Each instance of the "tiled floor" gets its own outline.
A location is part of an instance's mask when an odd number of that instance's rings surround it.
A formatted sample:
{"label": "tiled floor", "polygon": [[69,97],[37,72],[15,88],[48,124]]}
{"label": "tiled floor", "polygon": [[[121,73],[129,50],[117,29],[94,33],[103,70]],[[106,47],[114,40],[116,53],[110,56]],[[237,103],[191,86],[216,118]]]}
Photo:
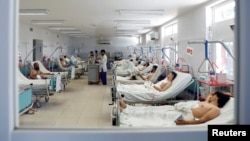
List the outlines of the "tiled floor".
{"label": "tiled floor", "polygon": [[111,120],[111,108],[113,108],[109,105],[111,102],[111,95],[110,88],[111,76],[108,72],[108,85],[104,86],[102,85],[92,84],[88,85],[88,81],[87,79],[88,75],[86,71],[85,74],[79,79],[75,79],[70,82],[66,87],[65,91],[59,93],[55,93],[54,95],[50,97],[49,101],[47,103],[42,97],[41,102],[41,107],[37,109],[37,112],[33,115],[25,114],[20,116],[19,120],[20,128],[109,128],[113,127]]}

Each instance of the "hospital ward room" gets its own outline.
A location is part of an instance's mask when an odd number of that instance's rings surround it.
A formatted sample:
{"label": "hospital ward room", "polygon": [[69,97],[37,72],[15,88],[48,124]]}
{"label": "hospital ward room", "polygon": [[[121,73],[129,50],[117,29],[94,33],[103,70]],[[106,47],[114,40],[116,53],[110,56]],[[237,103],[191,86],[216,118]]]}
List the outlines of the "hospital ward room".
{"label": "hospital ward room", "polygon": [[235,124],[234,113],[234,99],[237,94],[234,89],[235,59],[234,33],[235,7],[235,0],[195,0],[182,2],[165,0],[156,0],[155,2],[139,0],[117,1],[111,0],[102,4],[97,0],[70,1],[50,0],[21,0],[19,8],[19,29],[17,55],[18,67],[16,80],[18,89],[18,128],[33,129],[37,128],[76,129],[126,129],[141,128],[145,129],[160,128],[166,129],[171,128],[183,128],[204,127],[215,124]]}

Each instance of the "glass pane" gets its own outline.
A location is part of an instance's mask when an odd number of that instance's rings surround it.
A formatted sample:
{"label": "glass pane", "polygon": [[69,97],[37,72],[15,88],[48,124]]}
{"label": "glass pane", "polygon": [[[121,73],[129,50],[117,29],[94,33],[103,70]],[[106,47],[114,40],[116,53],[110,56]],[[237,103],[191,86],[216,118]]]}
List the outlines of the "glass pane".
{"label": "glass pane", "polygon": [[235,9],[234,11],[235,7],[235,3],[233,2],[226,4],[218,8],[216,8],[214,12],[215,12],[214,14],[215,22],[218,22],[234,18],[235,14]]}
{"label": "glass pane", "polygon": [[[233,75],[234,71],[233,66],[234,66],[232,57],[231,57],[225,49],[219,44],[217,44],[216,47],[216,63],[218,67],[216,70],[217,72],[221,72],[226,73],[229,75]],[[228,48],[232,54],[234,54],[233,49],[233,42],[227,42],[225,43]]]}

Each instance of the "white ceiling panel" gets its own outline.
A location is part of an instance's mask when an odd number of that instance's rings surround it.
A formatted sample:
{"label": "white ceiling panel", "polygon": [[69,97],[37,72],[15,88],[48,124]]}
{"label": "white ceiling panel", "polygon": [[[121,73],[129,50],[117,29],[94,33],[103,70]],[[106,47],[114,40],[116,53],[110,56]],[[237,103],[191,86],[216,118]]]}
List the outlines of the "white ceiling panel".
{"label": "white ceiling panel", "polygon": [[[150,20],[152,24],[143,26],[148,28],[153,27],[161,25],[166,22],[187,11],[209,0],[20,0],[20,9],[48,9],[50,14],[40,16],[36,15],[32,16],[31,15],[21,16],[21,14],[19,18],[21,23],[31,24],[31,20],[64,20],[64,24],[59,26],[74,26],[77,30],[81,30],[91,36],[114,36],[116,32],[116,27],[121,25],[117,25],[115,21],[118,20]],[[121,15],[118,11],[122,9],[143,10],[164,10],[163,15]],[[39,26],[47,28],[50,26],[56,26],[54,25],[37,25]],[[138,31],[139,33],[143,33],[142,31]],[[135,24],[130,26],[136,26]]]}

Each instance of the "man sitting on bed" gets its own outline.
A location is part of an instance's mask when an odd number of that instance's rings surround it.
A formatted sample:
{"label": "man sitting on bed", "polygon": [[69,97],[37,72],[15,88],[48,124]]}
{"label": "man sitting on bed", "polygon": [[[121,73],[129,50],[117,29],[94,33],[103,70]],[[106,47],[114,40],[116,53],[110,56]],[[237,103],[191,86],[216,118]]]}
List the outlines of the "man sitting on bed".
{"label": "man sitting on bed", "polygon": [[[211,94],[209,94],[205,101],[199,102],[198,101],[198,105],[190,109],[193,117],[192,119],[186,119],[184,118],[175,120],[176,125],[195,124],[201,124],[211,120],[219,116],[220,114],[220,108],[221,108],[229,101],[230,97],[233,97],[233,93],[223,92],[218,91]],[[122,112],[126,109],[128,105],[121,99],[120,100],[120,111]]]}
{"label": "man sitting on bed", "polygon": [[172,71],[170,72],[169,73],[166,78],[155,84],[153,84],[153,88],[160,92],[167,90],[172,84],[172,81],[176,78],[177,74],[176,72]]}
{"label": "man sitting on bed", "polygon": [[30,74],[30,78],[33,79],[47,79],[46,75],[53,75],[53,73],[45,73],[40,70],[39,65],[36,61],[33,65],[33,69],[31,69]]}

